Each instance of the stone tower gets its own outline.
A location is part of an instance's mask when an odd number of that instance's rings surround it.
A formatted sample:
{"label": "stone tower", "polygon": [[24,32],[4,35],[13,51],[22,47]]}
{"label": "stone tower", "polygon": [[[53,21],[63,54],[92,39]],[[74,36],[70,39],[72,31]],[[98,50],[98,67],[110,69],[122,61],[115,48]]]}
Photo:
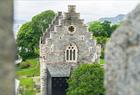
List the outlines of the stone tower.
{"label": "stone tower", "polygon": [[100,45],[96,45],[96,41],[92,39],[92,35],[90,31],[89,33],[88,30],[87,26],[83,23],[83,19],[80,19],[80,13],[77,13],[75,10],[75,5],[69,5],[68,8],[68,12],[63,13],[59,11],[57,15],[52,22],[49,27],[43,35],[40,40],[40,66],[41,72],[40,76],[41,86],[41,95],[65,95],[65,89],[67,88],[66,79],[69,77],[71,69],[76,66],[83,63],[87,63],[98,62],[100,57],[100,49],[101,51]]}

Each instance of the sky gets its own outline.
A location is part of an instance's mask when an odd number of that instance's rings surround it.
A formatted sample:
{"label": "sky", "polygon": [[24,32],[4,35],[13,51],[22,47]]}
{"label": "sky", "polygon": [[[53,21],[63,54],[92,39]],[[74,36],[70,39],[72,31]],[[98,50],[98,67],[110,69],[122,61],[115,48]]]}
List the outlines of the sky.
{"label": "sky", "polygon": [[85,20],[85,23],[87,23],[91,21],[97,20],[102,17],[112,17],[116,16],[120,14],[127,14],[136,7],[137,4],[140,3],[140,0],[14,0],[14,15],[15,27],[14,25],[15,30],[13,31],[17,31],[18,25],[21,24],[25,23],[26,21],[30,21],[32,17],[46,10],[54,10],[55,12],[59,11],[66,12],[67,10],[67,6],[70,5],[76,5],[76,11],[79,12],[80,12],[81,18]]}

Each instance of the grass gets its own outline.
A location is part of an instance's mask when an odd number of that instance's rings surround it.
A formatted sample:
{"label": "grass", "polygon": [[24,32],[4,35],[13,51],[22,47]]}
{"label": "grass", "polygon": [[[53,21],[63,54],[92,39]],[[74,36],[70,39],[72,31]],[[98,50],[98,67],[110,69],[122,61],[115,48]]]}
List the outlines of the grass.
{"label": "grass", "polygon": [[28,77],[39,76],[40,74],[40,67],[38,59],[29,59],[21,63],[20,64],[20,65],[27,64],[27,63],[30,64],[30,67],[24,69],[20,69],[20,66],[17,66],[18,70],[17,68],[17,74],[16,72],[17,77],[21,77],[25,76]]}
{"label": "grass", "polygon": [[[17,69],[16,74],[17,78],[20,80],[20,84],[21,90],[20,91],[21,95],[34,95],[38,92],[35,90],[35,82],[33,80],[34,75],[35,76],[39,76],[40,74],[40,69],[39,60],[36,58],[32,59],[29,59],[20,63],[18,66],[17,64],[16,71]],[[20,68],[26,65],[25,64],[29,65],[28,66],[23,68]]]}
{"label": "grass", "polygon": [[[35,76],[39,76],[40,74],[40,69],[39,60],[36,58],[32,59],[29,59],[20,63],[17,67],[16,70],[17,70],[16,75],[17,77],[20,81],[21,90],[20,91],[21,95],[35,95],[37,92],[35,88],[35,82],[33,81],[33,77]],[[104,62],[105,64],[104,59],[100,59],[100,64],[104,64]],[[20,65],[26,65],[24,64],[29,64],[29,66],[24,68],[20,68],[23,67]]]}
{"label": "grass", "polygon": [[29,89],[33,88],[30,86],[34,86],[32,85],[34,84],[32,78],[22,78],[20,82],[21,82],[21,85]]}
{"label": "grass", "polygon": [[104,59],[100,59],[100,64],[105,64],[105,60]]}
{"label": "grass", "polygon": [[20,84],[22,88],[21,93],[23,95],[35,95],[36,92],[34,88],[35,84],[32,78],[21,78],[20,80]]}

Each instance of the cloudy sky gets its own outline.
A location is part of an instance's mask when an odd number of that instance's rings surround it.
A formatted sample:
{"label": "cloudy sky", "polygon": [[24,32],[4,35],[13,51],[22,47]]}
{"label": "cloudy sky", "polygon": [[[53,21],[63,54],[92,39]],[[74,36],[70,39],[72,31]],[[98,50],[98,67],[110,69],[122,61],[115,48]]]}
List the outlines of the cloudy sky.
{"label": "cloudy sky", "polygon": [[119,14],[126,14],[132,10],[140,1],[138,0],[15,0],[14,5],[15,15],[15,19],[18,20],[30,20],[32,17],[33,16],[41,12],[49,9],[53,10],[57,12],[58,11],[67,11],[67,5],[68,5],[72,4],[77,6],[77,11],[81,13],[81,18],[84,18],[86,23],[87,22],[92,20],[96,20],[102,17],[110,17],[115,16]]}
{"label": "cloudy sky", "polygon": [[67,6],[70,5],[76,5],[76,10],[81,13],[81,18],[85,20],[85,23],[95,20],[97,20],[102,17],[113,17],[118,15],[119,14],[126,14],[130,12],[130,11],[136,7],[136,6],[140,1],[140,0],[14,0],[14,20],[15,22],[14,27],[14,31],[17,32],[20,26],[27,21],[30,21],[33,16],[46,10],[51,10],[49,9],[56,11],[54,12],[61,11],[67,11]]}

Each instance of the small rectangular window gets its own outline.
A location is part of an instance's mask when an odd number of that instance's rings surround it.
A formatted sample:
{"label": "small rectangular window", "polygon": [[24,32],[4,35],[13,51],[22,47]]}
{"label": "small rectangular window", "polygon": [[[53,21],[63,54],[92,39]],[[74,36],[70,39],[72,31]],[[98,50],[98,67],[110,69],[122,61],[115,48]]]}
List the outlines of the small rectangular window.
{"label": "small rectangular window", "polygon": [[75,60],[75,50],[73,50],[73,60]]}
{"label": "small rectangular window", "polygon": [[72,60],[72,50],[70,50],[70,60]]}
{"label": "small rectangular window", "polygon": [[68,52],[66,54],[68,55],[66,56],[67,58],[65,59],[69,60],[69,50],[65,51]]}

